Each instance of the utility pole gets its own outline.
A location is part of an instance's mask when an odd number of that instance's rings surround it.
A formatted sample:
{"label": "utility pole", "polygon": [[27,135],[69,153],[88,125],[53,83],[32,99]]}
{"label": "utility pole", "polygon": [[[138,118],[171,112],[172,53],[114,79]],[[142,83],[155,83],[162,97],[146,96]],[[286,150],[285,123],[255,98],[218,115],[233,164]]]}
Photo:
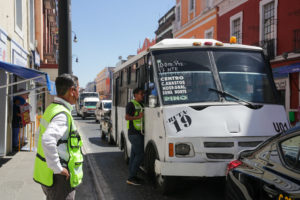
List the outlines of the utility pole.
{"label": "utility pole", "polygon": [[71,0],[60,0],[58,1],[59,21],[59,62],[58,75],[60,75],[64,73],[67,73],[72,74],[72,48],[71,31],[72,33],[71,26]]}

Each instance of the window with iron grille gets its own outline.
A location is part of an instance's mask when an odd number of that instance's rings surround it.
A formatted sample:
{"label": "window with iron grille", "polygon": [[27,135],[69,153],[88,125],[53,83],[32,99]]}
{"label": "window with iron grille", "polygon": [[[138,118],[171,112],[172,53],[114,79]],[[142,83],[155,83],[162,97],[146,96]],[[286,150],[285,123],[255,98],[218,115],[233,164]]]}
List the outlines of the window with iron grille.
{"label": "window with iron grille", "polygon": [[190,4],[190,11],[193,11],[194,9],[194,0],[190,0],[189,2]]}
{"label": "window with iron grille", "polygon": [[241,43],[241,38],[240,34],[241,36],[240,32],[241,34],[240,25],[240,20],[241,22],[240,18],[235,19],[232,23],[232,30],[233,28],[232,32],[232,36],[235,36],[237,40],[237,43]]}
{"label": "window with iron grille", "polygon": [[298,30],[294,30],[294,51],[296,52],[300,52],[300,29],[296,29]]}
{"label": "window with iron grille", "polygon": [[264,5],[263,13],[264,17],[264,23],[263,34],[264,38],[262,39],[267,40],[274,39],[274,6],[274,2],[267,3],[269,4]]}
{"label": "window with iron grille", "polygon": [[243,18],[243,11],[242,11],[238,13],[237,13],[230,17],[230,36],[235,36],[237,40],[237,43],[242,43],[242,34]]}

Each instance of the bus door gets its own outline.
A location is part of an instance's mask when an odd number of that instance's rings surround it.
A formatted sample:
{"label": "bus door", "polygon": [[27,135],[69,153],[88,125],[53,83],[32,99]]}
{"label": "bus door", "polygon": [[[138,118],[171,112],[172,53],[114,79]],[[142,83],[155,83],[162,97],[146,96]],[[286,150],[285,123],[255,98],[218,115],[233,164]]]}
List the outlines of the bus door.
{"label": "bus door", "polygon": [[115,84],[114,97],[115,113],[114,112],[115,124],[114,122],[115,128],[114,126],[115,134],[115,142],[118,143],[118,137],[117,139],[118,135],[118,111],[119,95],[120,94],[119,87],[120,79],[118,76],[115,80]]}

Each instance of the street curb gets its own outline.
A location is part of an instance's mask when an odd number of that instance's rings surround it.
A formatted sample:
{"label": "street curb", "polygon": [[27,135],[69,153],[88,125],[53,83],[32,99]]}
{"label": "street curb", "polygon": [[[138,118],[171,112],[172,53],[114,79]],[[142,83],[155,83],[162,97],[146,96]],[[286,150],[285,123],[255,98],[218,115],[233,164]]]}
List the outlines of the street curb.
{"label": "street curb", "polygon": [[[82,151],[85,156],[87,160],[87,162],[90,167],[93,177],[93,181],[96,187],[96,189],[97,195],[96,195],[99,200],[105,200],[105,196],[103,191],[97,178],[96,179],[97,175],[96,177],[96,172],[92,164],[92,162],[90,158],[87,154],[87,152],[83,144],[82,149]],[[77,128],[78,126],[78,131],[80,134],[80,129],[78,125]]]}

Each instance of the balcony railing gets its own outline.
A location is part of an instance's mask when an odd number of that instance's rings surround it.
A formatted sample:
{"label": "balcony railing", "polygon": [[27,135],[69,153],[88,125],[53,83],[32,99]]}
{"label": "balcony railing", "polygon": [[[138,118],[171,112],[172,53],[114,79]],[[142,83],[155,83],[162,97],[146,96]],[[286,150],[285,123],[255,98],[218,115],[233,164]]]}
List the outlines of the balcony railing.
{"label": "balcony railing", "polygon": [[298,30],[294,30],[294,51],[298,53],[300,53],[300,29],[296,29]]}

